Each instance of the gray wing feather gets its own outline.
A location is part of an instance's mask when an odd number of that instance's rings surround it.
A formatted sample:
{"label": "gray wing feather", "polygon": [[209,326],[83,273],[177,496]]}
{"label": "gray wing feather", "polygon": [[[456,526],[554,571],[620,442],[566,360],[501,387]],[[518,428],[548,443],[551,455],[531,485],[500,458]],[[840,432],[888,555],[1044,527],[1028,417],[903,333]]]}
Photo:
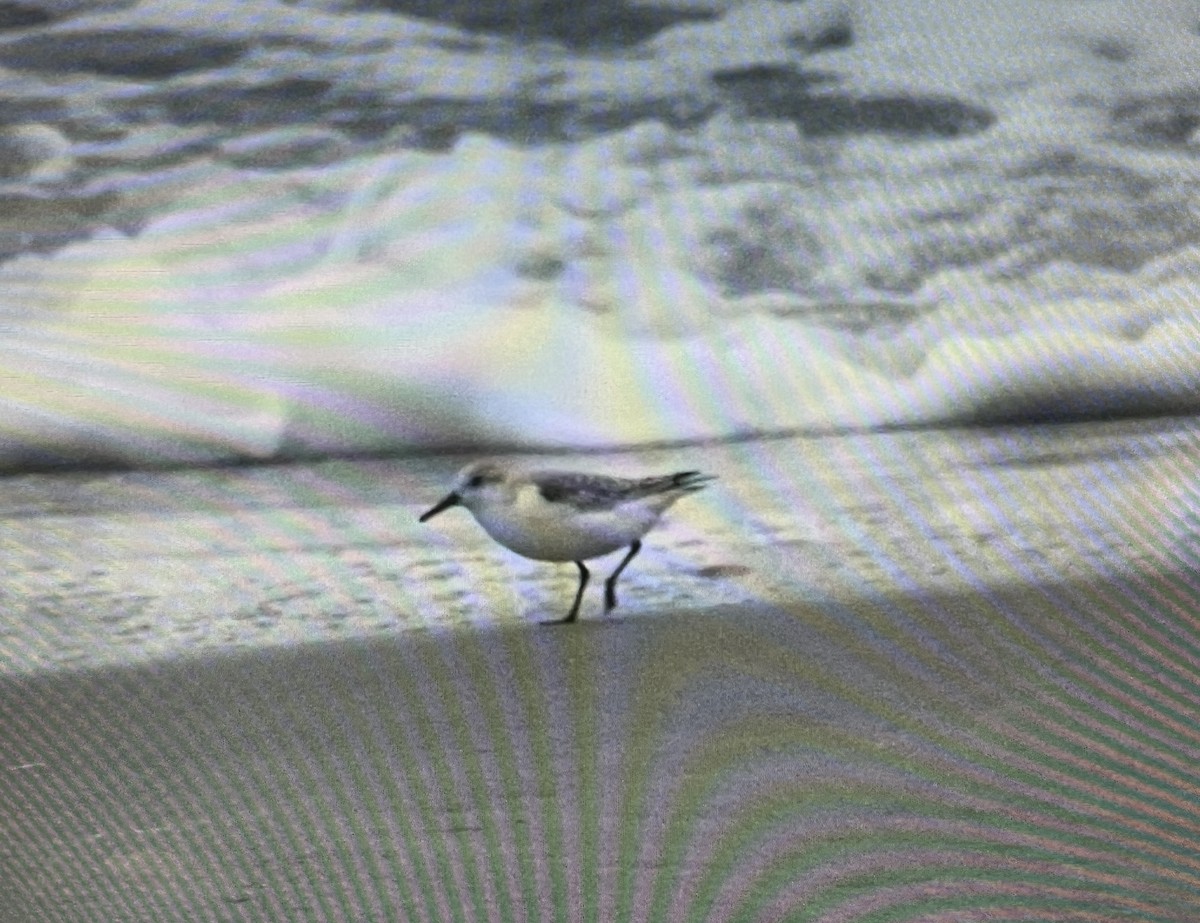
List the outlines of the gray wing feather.
{"label": "gray wing feather", "polygon": [[659,494],[674,492],[684,493],[701,489],[716,477],[695,471],[688,471],[667,475],[635,479],[571,472],[539,472],[531,475],[543,499],[552,503],[565,503],[583,510],[599,510],[610,509],[624,502]]}

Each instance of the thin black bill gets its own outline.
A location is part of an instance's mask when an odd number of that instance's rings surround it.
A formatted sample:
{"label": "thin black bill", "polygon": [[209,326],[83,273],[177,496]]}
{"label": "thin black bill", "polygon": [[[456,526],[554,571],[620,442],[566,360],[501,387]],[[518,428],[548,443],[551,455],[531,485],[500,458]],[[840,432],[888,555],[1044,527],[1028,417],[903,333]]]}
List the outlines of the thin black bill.
{"label": "thin black bill", "polygon": [[434,506],[419,517],[419,521],[423,523],[445,510],[457,505],[461,502],[459,495],[452,492]]}

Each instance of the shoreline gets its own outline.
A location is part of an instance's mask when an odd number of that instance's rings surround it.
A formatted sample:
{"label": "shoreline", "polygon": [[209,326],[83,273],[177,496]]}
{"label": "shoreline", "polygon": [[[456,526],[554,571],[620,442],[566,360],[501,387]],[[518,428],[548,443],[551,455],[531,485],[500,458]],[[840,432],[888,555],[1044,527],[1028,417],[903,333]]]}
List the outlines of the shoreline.
{"label": "shoreline", "polygon": [[222,457],[188,460],[125,460],[117,455],[92,460],[29,462],[22,466],[0,466],[0,481],[39,476],[96,476],[134,473],[161,474],[331,464],[335,463],[404,462],[480,456],[571,457],[584,459],[723,448],[747,443],[884,436],[911,433],[941,433],[994,434],[1009,431],[1025,434],[1083,427],[1161,431],[1193,428],[1200,417],[1200,411],[1176,408],[1122,411],[1118,408],[1101,413],[1046,413],[1032,418],[1017,414],[971,419],[948,418],[902,423],[791,428],[776,430],[746,430],[723,435],[671,438],[638,442],[590,445],[569,445],[490,442],[481,445],[464,442],[422,445],[410,448],[356,449]]}

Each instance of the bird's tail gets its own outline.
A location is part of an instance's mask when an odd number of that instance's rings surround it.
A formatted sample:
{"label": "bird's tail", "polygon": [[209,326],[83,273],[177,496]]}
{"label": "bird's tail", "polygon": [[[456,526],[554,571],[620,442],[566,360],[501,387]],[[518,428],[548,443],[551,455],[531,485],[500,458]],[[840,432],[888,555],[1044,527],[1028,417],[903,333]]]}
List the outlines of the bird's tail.
{"label": "bird's tail", "polygon": [[694,492],[702,489],[710,482],[716,479],[716,476],[702,473],[698,471],[685,471],[668,475],[645,478],[640,483],[640,492],[645,496],[658,494]]}
{"label": "bird's tail", "polygon": [[697,471],[687,471],[676,473],[670,476],[675,488],[690,491],[701,490],[709,483],[717,479],[716,475],[707,474]]}

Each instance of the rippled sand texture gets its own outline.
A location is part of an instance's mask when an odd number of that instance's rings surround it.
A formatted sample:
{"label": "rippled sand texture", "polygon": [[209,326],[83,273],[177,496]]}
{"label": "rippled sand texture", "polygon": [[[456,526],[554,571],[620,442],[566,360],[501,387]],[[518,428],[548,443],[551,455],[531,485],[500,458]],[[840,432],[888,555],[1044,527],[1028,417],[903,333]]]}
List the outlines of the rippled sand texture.
{"label": "rippled sand texture", "polygon": [[4,322],[1,463],[12,466],[113,458],[138,464],[431,444],[609,445],[668,438],[933,421],[1058,419],[1194,409],[1197,382],[1195,129],[1200,123],[1193,67],[1200,44],[1191,5],[1175,1],[974,3],[924,0],[562,5],[409,2],[211,3],[82,4],[10,3],[0,19],[0,69],[8,100],[0,127],[0,314]]}
{"label": "rippled sand texture", "polygon": [[629,472],[688,464],[721,474],[721,482],[680,506],[623,578],[622,608],[604,619],[594,593],[578,625],[550,629],[534,623],[570,603],[571,571],[519,560],[492,546],[467,517],[441,516],[436,529],[414,522],[462,459],[9,479],[5,484],[4,675],[0,680],[0,903],[20,918],[68,921],[489,919],[782,920],[1194,920],[1200,912],[1196,515],[1194,421],[1162,422],[921,432],[766,442],[585,460]]}

